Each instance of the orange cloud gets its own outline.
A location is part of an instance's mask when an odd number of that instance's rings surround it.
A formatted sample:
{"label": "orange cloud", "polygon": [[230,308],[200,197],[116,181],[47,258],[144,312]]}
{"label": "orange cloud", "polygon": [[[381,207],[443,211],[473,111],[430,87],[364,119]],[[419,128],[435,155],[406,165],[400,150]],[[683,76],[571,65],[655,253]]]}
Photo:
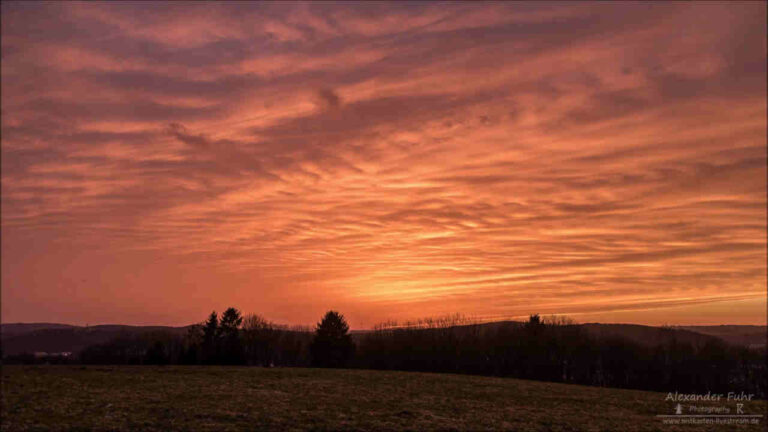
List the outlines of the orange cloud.
{"label": "orange cloud", "polygon": [[[365,4],[353,7],[318,4],[175,4],[7,3],[2,4],[2,312],[4,321],[120,322],[186,324],[231,304],[281,322],[309,323],[330,307],[345,310],[357,328],[377,321],[458,312],[488,320],[537,312],[647,323],[677,323],[665,310],[687,323],[712,323],[708,311],[723,322],[766,323],[755,303],[765,304],[766,268],[766,28],[764,3],[694,4]],[[722,305],[748,304],[748,315],[724,313]]]}

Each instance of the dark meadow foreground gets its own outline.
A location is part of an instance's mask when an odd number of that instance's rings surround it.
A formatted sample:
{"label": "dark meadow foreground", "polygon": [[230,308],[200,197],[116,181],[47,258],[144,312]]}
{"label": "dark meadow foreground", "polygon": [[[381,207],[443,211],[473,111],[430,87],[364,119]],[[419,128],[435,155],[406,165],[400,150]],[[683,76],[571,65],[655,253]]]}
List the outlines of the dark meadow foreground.
{"label": "dark meadow foreground", "polygon": [[[217,431],[286,430],[511,430],[594,431],[764,430],[764,417],[755,425],[665,425],[657,415],[673,415],[676,403],[666,400],[667,393],[592,387],[512,379],[448,374],[334,369],[193,366],[4,366],[2,370],[2,431],[47,430],[177,431],[186,430]],[[744,414],[765,415],[766,401],[746,401]],[[735,402],[695,402],[700,406],[729,406],[735,413]]]}

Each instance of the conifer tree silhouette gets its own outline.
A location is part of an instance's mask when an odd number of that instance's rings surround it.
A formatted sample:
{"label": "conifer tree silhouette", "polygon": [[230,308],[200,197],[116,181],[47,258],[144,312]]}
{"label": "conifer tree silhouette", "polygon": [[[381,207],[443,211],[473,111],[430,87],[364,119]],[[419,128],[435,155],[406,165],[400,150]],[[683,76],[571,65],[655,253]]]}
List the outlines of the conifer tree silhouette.
{"label": "conifer tree silhouette", "polygon": [[321,367],[344,367],[351,359],[354,354],[355,347],[350,335],[348,333],[349,327],[343,315],[333,310],[327,312],[321,321],[317,325],[313,341],[310,347],[313,365]]}

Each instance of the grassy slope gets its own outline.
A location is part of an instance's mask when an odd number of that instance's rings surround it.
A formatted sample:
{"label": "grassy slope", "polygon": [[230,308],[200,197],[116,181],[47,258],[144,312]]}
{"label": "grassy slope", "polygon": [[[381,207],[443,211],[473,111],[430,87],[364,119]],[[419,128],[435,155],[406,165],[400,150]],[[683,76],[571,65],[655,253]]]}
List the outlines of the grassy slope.
{"label": "grassy slope", "polygon": [[[440,374],[377,371],[227,367],[142,367],[4,366],[2,370],[2,431],[31,430],[269,430],[609,430],[635,431],[646,430],[732,430],[735,426],[717,427],[663,425],[655,414],[672,414],[674,403],[664,400],[666,394],[547,383],[510,379]],[[765,413],[766,401],[759,401],[746,404],[746,413]],[[735,427],[742,430],[763,430],[765,418],[759,426]]]}

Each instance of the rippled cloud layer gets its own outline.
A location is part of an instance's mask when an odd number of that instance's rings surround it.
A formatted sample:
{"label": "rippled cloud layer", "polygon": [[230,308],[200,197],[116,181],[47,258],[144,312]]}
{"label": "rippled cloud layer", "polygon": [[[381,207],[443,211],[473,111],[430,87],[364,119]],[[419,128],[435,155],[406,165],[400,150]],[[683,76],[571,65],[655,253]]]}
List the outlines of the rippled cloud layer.
{"label": "rippled cloud layer", "polygon": [[231,304],[282,322],[310,322],[331,306],[345,311],[357,328],[382,320],[458,312],[490,320],[533,313],[566,313],[581,321],[608,319],[644,323],[765,323],[766,270],[766,28],[764,3],[369,3],[4,3],[2,12],[2,321],[116,322],[184,324]]}

